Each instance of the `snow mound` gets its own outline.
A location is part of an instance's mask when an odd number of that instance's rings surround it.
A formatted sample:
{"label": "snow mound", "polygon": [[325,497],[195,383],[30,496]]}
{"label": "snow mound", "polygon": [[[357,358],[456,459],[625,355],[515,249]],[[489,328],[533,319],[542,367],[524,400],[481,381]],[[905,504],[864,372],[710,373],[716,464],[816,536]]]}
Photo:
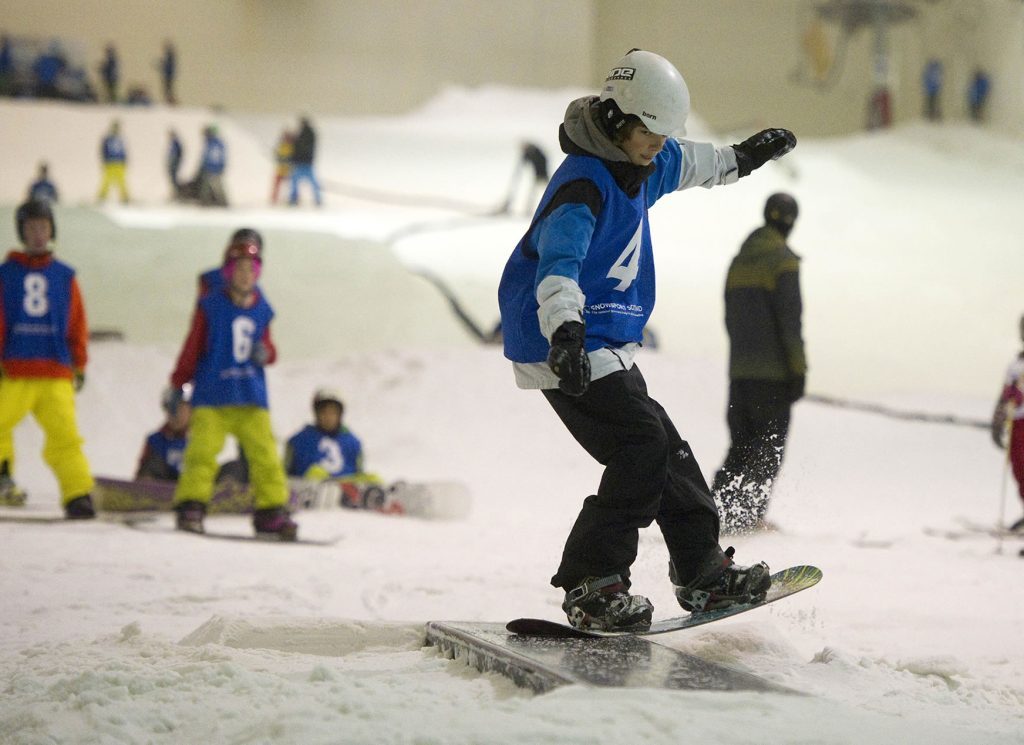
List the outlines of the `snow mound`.
{"label": "snow mound", "polygon": [[237,649],[265,649],[291,653],[325,656],[342,656],[379,648],[414,650],[423,646],[425,639],[422,625],[319,619],[300,620],[267,618],[255,620],[214,616],[179,642],[186,647],[216,644]]}

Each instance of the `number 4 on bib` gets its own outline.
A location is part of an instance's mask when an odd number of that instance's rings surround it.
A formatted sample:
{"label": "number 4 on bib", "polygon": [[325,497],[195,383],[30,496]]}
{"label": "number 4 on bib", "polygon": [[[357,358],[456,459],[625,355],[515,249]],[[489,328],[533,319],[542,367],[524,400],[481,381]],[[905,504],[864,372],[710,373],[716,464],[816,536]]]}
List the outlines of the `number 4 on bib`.
{"label": "number 4 on bib", "polygon": [[626,291],[635,280],[638,274],[641,252],[643,225],[643,220],[641,220],[634,235],[630,240],[626,247],[613,264],[606,277],[620,280],[618,285],[614,289],[618,291]]}

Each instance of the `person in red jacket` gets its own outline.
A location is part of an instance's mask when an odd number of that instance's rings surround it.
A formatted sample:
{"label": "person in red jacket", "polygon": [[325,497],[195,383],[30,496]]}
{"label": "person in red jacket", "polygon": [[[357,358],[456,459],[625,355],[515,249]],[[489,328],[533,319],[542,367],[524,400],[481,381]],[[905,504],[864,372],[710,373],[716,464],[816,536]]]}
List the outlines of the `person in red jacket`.
{"label": "person in red jacket", "polygon": [[211,288],[198,299],[190,328],[171,378],[171,408],[176,408],[174,397],[182,397],[186,384],[192,384],[192,415],[188,440],[174,497],[178,530],[204,533],[203,519],[214,488],[216,459],[228,434],[235,435],[248,463],[254,498],[253,524],[256,534],[294,541],[298,527],[288,513],[289,494],[284,470],[272,432],[264,367],[276,361],[276,350],[269,330],[275,312],[256,284],[262,268],[261,245],[255,236],[238,230],[227,247],[222,268],[224,285]]}
{"label": "person in red jacket", "polygon": [[73,268],[55,259],[50,244],[56,235],[53,211],[47,202],[36,200],[23,203],[16,212],[16,228],[25,250],[12,250],[0,267],[0,467],[0,504],[17,505],[25,503],[25,493],[13,480],[14,452],[13,430],[30,411],[45,434],[43,457],[58,479],[65,516],[70,519],[94,518],[95,513],[91,498],[94,481],[82,448],[83,439],[78,431],[74,395],[84,385],[87,356],[87,324],[83,301]]}
{"label": "person in red jacket", "polygon": [[[1008,450],[1008,459],[1018,486],[1019,497],[1024,503],[1024,350],[1013,359],[1008,367],[1002,388],[994,410],[992,421],[992,438],[997,447]],[[1024,533],[1024,516],[1009,525],[1009,530]],[[1024,315],[1020,319],[1020,334],[1024,342]]]}

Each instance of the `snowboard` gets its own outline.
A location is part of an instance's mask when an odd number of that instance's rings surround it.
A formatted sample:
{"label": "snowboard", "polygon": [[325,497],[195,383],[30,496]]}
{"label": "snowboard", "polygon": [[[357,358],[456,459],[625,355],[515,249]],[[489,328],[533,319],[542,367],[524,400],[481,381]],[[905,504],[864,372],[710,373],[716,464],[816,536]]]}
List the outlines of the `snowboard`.
{"label": "snowboard", "polygon": [[283,540],[273,535],[258,535],[253,532],[239,533],[206,530],[202,533],[178,530],[172,525],[161,524],[156,526],[152,521],[144,519],[140,520],[127,519],[122,523],[128,527],[144,532],[193,536],[197,538],[213,540],[278,544],[288,544],[327,547],[334,546],[342,539],[341,535],[325,539],[313,538],[306,538],[301,536],[301,526],[299,537],[291,540]]}
{"label": "snowboard", "polygon": [[469,491],[463,483],[451,481],[413,482],[397,481],[390,484],[372,483],[332,479],[320,482],[313,482],[300,479],[290,479],[289,484],[301,509],[317,510],[342,508],[368,510],[389,515],[418,517],[424,519],[451,520],[465,518],[470,513],[471,501]]}
{"label": "snowboard", "polygon": [[814,586],[820,581],[823,575],[819,568],[807,565],[791,567],[771,575],[772,583],[764,600],[756,603],[740,604],[717,610],[696,613],[657,621],[646,629],[615,631],[587,630],[574,628],[570,625],[537,618],[520,618],[509,622],[505,627],[508,631],[525,636],[535,636],[561,638],[595,638],[617,636],[648,636],[686,629],[714,622],[758,608]]}
{"label": "snowboard", "polygon": [[[429,519],[460,519],[469,514],[471,501],[468,489],[460,482],[412,482],[398,481],[389,485],[333,480],[318,482],[293,478],[288,480],[289,492],[288,510],[295,511],[302,509],[316,510],[345,508],[364,509],[392,515],[405,515]],[[128,480],[97,476],[93,494],[94,506],[101,512],[166,512],[172,509],[175,482],[149,479]],[[252,512],[253,497],[250,486],[233,479],[225,479],[216,485],[206,514],[246,514]]]}
{"label": "snowboard", "polygon": [[[128,480],[97,476],[92,494],[94,504],[100,512],[171,512],[176,482],[148,479]],[[207,509],[207,514],[243,514],[252,512],[253,497],[249,486],[233,479],[225,479],[217,484]],[[288,507],[293,510],[299,507],[298,492],[291,488]]]}
{"label": "snowboard", "polygon": [[143,522],[155,519],[155,515],[151,513],[139,513],[130,517],[125,513],[98,513],[93,520],[68,520],[58,506],[42,510],[23,506],[21,507],[0,507],[0,523],[43,524],[62,524],[100,522],[122,523],[129,519],[134,521]]}

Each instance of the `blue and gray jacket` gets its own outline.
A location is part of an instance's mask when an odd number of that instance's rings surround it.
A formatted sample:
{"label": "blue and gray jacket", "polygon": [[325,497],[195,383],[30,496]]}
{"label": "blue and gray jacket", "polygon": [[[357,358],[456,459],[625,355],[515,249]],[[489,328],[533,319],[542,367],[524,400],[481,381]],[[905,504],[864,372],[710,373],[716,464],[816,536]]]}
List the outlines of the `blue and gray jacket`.
{"label": "blue and gray jacket", "polygon": [[558,388],[558,379],[545,363],[552,334],[565,321],[583,321],[586,325],[586,344],[594,380],[631,366],[655,302],[655,280],[648,211],[657,200],[671,192],[697,186],[708,187],[735,182],[739,177],[733,148],[670,138],[650,166],[635,166],[601,129],[596,119],[596,95],[571,102],[559,132],[561,146],[567,156],[550,181],[531,224],[506,264],[498,292],[506,357],[513,361],[517,383],[522,388]]}

